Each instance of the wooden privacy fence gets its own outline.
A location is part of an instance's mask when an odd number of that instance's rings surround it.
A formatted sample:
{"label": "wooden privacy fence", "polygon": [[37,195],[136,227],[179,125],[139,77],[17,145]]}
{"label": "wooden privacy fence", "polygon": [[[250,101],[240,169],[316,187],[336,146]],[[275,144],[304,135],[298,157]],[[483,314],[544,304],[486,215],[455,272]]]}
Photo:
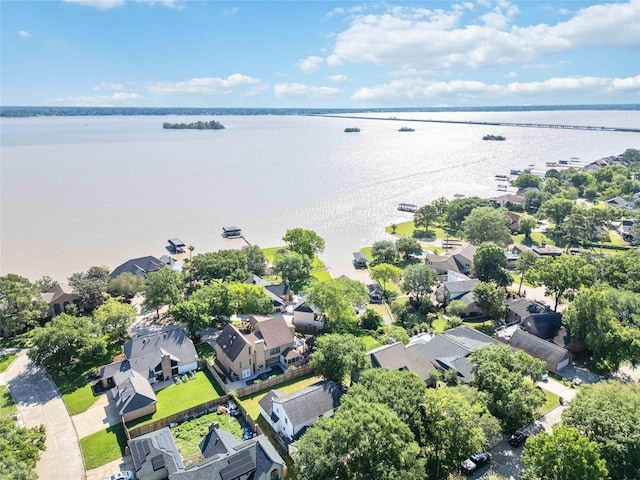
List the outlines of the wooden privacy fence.
{"label": "wooden privacy fence", "polygon": [[195,417],[201,414],[216,410],[218,406],[229,401],[229,395],[224,395],[224,396],[214,399],[166,417],[154,421],[150,423],[134,427],[130,429],[124,424],[126,433],[129,440],[154,431],[167,426],[173,423],[178,423],[191,417]]}
{"label": "wooden privacy fence", "polygon": [[292,380],[308,375],[312,374],[315,370],[308,364],[300,367],[295,370],[289,371],[282,374],[251,385],[236,389],[236,395],[240,398],[259,392],[270,389],[273,387]]}

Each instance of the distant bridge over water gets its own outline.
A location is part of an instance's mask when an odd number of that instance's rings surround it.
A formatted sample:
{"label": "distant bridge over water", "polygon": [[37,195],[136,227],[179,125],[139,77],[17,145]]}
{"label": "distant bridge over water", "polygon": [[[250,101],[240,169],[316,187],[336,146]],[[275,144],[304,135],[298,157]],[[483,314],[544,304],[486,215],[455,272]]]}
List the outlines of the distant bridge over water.
{"label": "distant bridge over water", "polygon": [[551,124],[535,123],[509,122],[490,122],[451,120],[421,119],[415,119],[391,117],[382,118],[378,117],[337,115],[321,115],[326,117],[371,120],[379,120],[405,122],[443,123],[448,124],[478,125],[512,127],[538,128],[576,130],[583,130],[613,132],[640,133],[640,128],[626,128],[598,126],[576,125]]}

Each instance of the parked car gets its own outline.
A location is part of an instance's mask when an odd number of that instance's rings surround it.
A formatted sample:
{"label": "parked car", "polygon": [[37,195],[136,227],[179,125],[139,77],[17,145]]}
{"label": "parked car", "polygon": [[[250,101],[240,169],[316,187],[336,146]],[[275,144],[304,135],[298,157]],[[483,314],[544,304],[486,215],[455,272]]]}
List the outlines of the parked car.
{"label": "parked car", "polygon": [[522,431],[518,430],[511,435],[509,439],[509,444],[512,446],[517,447],[521,445],[525,442],[528,437],[528,435]]}
{"label": "parked car", "polygon": [[121,471],[111,476],[104,480],[131,480],[135,479],[135,475],[133,471],[132,471],[126,470],[128,471]]}
{"label": "parked car", "polygon": [[472,474],[477,471],[478,468],[484,465],[489,463],[491,459],[491,455],[487,452],[480,452],[473,454],[461,464],[461,469],[463,473],[468,474]]}
{"label": "parked car", "polygon": [[544,382],[548,382],[549,377],[547,373],[544,373],[543,375],[542,373],[541,380]]}

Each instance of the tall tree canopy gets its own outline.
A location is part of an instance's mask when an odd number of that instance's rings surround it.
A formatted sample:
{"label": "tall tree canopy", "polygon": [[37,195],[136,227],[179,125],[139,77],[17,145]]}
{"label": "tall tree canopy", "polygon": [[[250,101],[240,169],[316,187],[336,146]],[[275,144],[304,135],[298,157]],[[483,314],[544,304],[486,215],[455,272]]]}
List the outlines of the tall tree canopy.
{"label": "tall tree canopy", "polygon": [[505,287],[511,283],[511,278],[505,270],[507,263],[507,259],[504,250],[500,247],[494,244],[484,243],[479,246],[474,255],[473,260],[473,273],[481,282],[492,282],[499,286]]}
{"label": "tall tree canopy", "polygon": [[267,294],[263,287],[251,284],[241,283],[231,283],[229,286],[229,303],[231,311],[236,314],[250,314],[265,315],[273,312],[274,308],[273,301]]}
{"label": "tall tree canopy", "polygon": [[215,280],[228,281],[244,281],[249,277],[249,272],[247,254],[241,250],[221,250],[214,252],[209,252],[195,255],[192,260],[189,269],[189,280],[206,284]]}
{"label": "tall tree canopy", "polygon": [[129,327],[135,318],[136,314],[135,308],[129,304],[123,303],[114,298],[109,298],[93,312],[93,319],[100,327],[103,333],[107,334],[111,340],[116,340],[125,336]]}
{"label": "tall tree canopy", "polygon": [[376,265],[371,268],[371,276],[376,282],[380,283],[383,289],[386,292],[388,284],[389,283],[399,279],[402,271],[397,267],[391,264],[385,263],[381,263]]}
{"label": "tall tree canopy", "polygon": [[14,335],[30,325],[35,325],[38,320],[44,318],[48,309],[47,305],[41,298],[38,286],[30,282],[27,278],[11,273],[0,278],[0,336],[7,336]]}
{"label": "tall tree canopy", "polygon": [[421,228],[428,231],[430,225],[434,223],[437,219],[439,215],[438,210],[436,206],[432,204],[428,204],[420,207],[415,211],[414,216],[414,224],[416,228]]}
{"label": "tall tree canopy", "polygon": [[462,223],[462,231],[464,236],[472,243],[477,245],[486,242],[493,242],[500,245],[506,245],[511,243],[511,233],[508,226],[510,222],[506,214],[503,210],[490,207],[478,207],[471,211]]}
{"label": "tall tree canopy", "polygon": [[219,318],[223,316],[228,316],[232,313],[230,304],[231,298],[230,300],[229,283],[221,283],[213,282],[194,291],[188,299],[201,302],[206,305],[208,315],[215,318]]}
{"label": "tall tree canopy", "polygon": [[372,246],[371,254],[373,258],[374,264],[388,263],[392,264],[396,262],[398,257],[398,251],[396,245],[393,241],[389,240],[376,241]]}
{"label": "tall tree canopy", "polygon": [[317,338],[313,351],[310,356],[310,363],[318,373],[327,380],[334,381],[338,383],[344,383],[346,378],[353,380],[358,377],[360,371],[365,368],[366,362],[366,348],[364,342],[359,338],[349,334],[326,334]]}
{"label": "tall tree canopy", "polygon": [[184,284],[182,275],[173,269],[167,268],[161,268],[160,270],[147,274],[146,283],[143,293],[144,297],[144,307],[155,308],[159,319],[159,308],[163,305],[169,304],[174,305],[180,301]]}
{"label": "tall tree canopy", "polygon": [[395,243],[397,252],[399,253],[404,260],[409,260],[410,256],[415,255],[417,256],[422,254],[422,247],[420,243],[416,239],[408,237],[403,237],[398,239]]}
{"label": "tall tree canopy", "polygon": [[530,273],[535,271],[534,267],[538,257],[533,251],[529,250],[525,250],[520,253],[514,265],[514,269],[520,276],[518,295],[520,295],[525,278],[529,278]]}
{"label": "tall tree canopy", "polygon": [[481,282],[473,288],[473,296],[478,306],[482,313],[499,324],[504,319],[505,311],[505,305],[506,293],[504,288],[490,283]]}
{"label": "tall tree canopy", "polygon": [[325,245],[325,240],[313,231],[300,228],[294,228],[286,232],[283,239],[287,244],[287,248],[302,255],[305,255],[311,259],[324,251]]}
{"label": "tall tree canopy", "polygon": [[170,314],[175,320],[183,325],[188,329],[189,333],[192,337],[196,337],[198,333],[209,325],[209,318],[207,305],[201,301],[195,300],[189,300],[176,304],[170,308]]}
{"label": "tall tree canopy", "polygon": [[556,310],[560,299],[568,290],[577,290],[583,286],[588,287],[592,285],[595,280],[596,270],[594,266],[587,264],[585,260],[580,256],[572,255],[562,255],[555,258],[548,257],[540,259],[536,264],[535,270],[536,278],[545,286],[547,295],[553,294],[555,298],[554,310]]}
{"label": "tall tree canopy", "polygon": [[323,418],[310,427],[297,443],[299,456],[296,465],[296,476],[303,480],[324,480],[328,479],[341,480],[395,480],[401,478],[405,480],[424,480],[424,465],[420,457],[420,450],[409,429],[392,410],[380,404],[357,401],[345,401],[332,418]]}
{"label": "tall tree canopy", "polygon": [[437,284],[437,274],[435,270],[423,263],[411,265],[404,270],[403,276],[402,289],[405,293],[413,296],[416,302],[420,303],[422,298],[430,293],[433,286]]}
{"label": "tall tree canopy", "polygon": [[575,202],[561,197],[554,197],[544,202],[539,208],[539,212],[552,220],[556,224],[556,229],[573,210]]}
{"label": "tall tree canopy", "polygon": [[[614,288],[625,289],[640,293],[640,250],[632,249],[617,255],[611,255],[602,259],[601,264],[601,278]],[[640,219],[636,224],[640,225]]]}
{"label": "tall tree canopy", "polygon": [[624,384],[619,382],[608,381],[582,386],[572,401],[562,415],[563,424],[574,427],[583,435],[597,444],[599,453],[605,461],[612,479],[634,479],[640,471],[640,386],[632,382]]}
{"label": "tall tree canopy", "polygon": [[27,428],[19,427],[16,422],[7,416],[2,416],[0,419],[0,453],[0,478],[16,480],[35,480],[39,477],[33,472],[40,457],[40,453],[46,449],[45,441],[46,437],[45,426],[41,425],[31,428]]}
{"label": "tall tree canopy", "polygon": [[466,198],[458,198],[451,201],[446,208],[445,218],[448,225],[452,230],[459,230],[461,227],[463,222],[473,209],[480,207],[493,207],[490,201],[476,197],[468,197]]}
{"label": "tall tree canopy", "polygon": [[78,294],[81,298],[82,306],[89,311],[92,311],[100,305],[105,299],[105,295],[107,287],[110,281],[109,270],[106,266],[92,266],[85,272],[78,272],[71,275],[68,280],[69,285],[73,288],[74,293]]}
{"label": "tall tree canopy", "polygon": [[307,256],[294,251],[285,251],[278,251],[274,257],[273,268],[273,272],[281,277],[284,282],[288,283],[291,289],[295,292],[300,291],[307,283],[311,276],[311,258]]}
{"label": "tall tree canopy", "polygon": [[605,462],[600,456],[596,444],[580,434],[577,429],[566,426],[556,426],[551,434],[542,432],[527,440],[522,459],[526,469],[525,480],[605,480],[609,478]]}
{"label": "tall tree canopy", "polygon": [[107,286],[106,290],[109,295],[116,297],[122,297],[126,299],[130,299],[143,290],[145,281],[144,277],[140,276],[137,276],[130,272],[124,272],[115,278],[111,278]]}
{"label": "tall tree canopy", "polygon": [[345,333],[354,332],[356,325],[356,318],[355,309],[365,309],[369,299],[367,289],[364,283],[344,277],[335,279],[315,280],[310,284],[308,289],[307,300],[320,310],[325,316],[327,321],[326,328],[333,333]]}
{"label": "tall tree canopy", "polygon": [[249,272],[259,276],[261,276],[265,274],[267,266],[267,262],[266,257],[263,251],[259,246],[255,245],[246,245],[241,248],[241,251],[246,255],[247,261],[247,268]]}

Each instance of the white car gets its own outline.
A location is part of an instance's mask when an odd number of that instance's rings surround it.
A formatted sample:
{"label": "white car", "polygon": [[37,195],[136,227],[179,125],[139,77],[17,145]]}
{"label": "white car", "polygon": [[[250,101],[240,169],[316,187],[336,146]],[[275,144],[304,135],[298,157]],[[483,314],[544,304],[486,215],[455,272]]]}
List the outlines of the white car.
{"label": "white car", "polygon": [[132,480],[136,477],[133,471],[121,471],[111,476],[104,480]]}

